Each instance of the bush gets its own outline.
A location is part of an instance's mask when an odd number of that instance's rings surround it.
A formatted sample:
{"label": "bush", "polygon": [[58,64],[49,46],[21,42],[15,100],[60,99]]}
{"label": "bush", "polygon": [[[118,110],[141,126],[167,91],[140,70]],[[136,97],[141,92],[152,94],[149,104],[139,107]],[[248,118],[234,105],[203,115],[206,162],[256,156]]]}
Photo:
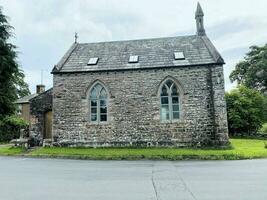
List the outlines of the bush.
{"label": "bush", "polygon": [[262,134],[267,134],[267,123],[263,124],[259,132]]}
{"label": "bush", "polygon": [[23,119],[16,116],[9,116],[0,121],[0,142],[8,142],[13,139],[19,138],[20,134],[20,129],[29,127],[28,126],[28,123],[24,120]]}
{"label": "bush", "polygon": [[257,133],[266,119],[266,107],[267,107],[265,98],[262,94],[255,90],[247,88],[245,86],[241,86],[233,90],[226,94],[227,112],[228,117],[228,121],[229,135],[232,136],[250,136]]}

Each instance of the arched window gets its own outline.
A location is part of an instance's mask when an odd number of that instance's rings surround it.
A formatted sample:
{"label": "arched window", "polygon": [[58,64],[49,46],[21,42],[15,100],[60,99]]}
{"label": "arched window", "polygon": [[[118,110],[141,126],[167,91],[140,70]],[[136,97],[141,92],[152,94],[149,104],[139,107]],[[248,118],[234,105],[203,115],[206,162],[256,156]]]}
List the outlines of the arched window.
{"label": "arched window", "polygon": [[165,81],[161,88],[160,95],[160,101],[161,105],[160,110],[160,117],[161,121],[174,121],[179,119],[180,117],[180,102],[178,88],[174,81],[168,79],[168,80]]}
{"label": "arched window", "polygon": [[90,121],[99,123],[100,122],[106,122],[107,120],[107,100],[108,96],[105,88],[99,83],[98,83],[91,89],[90,94]]}

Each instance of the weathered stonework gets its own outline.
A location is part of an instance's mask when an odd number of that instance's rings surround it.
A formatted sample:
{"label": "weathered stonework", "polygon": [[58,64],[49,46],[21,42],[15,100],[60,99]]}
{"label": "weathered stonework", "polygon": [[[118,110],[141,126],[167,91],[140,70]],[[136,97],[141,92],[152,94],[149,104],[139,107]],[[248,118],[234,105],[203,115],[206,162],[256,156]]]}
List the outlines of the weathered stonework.
{"label": "weathered stonework", "polygon": [[[52,70],[53,78],[53,144],[63,146],[149,146],[191,146],[224,145],[228,143],[228,137],[226,107],[224,96],[224,89],[223,68],[224,60],[206,35],[203,21],[204,13],[199,3],[195,15],[197,30],[196,35],[134,40],[102,42],[94,43],[74,43],[58,63]],[[174,90],[174,97],[165,92],[162,98],[165,103],[160,104],[160,89],[167,79],[170,79],[169,89],[174,82],[179,90],[179,102],[178,93]],[[107,122],[97,124],[90,121],[90,115],[95,122],[101,117],[106,120],[106,113],[105,101],[101,100],[104,107],[101,107],[100,90],[108,92],[108,117]],[[95,87],[92,104],[92,109],[90,109],[89,99],[90,89]],[[163,118],[174,120],[170,122],[163,121],[159,118],[161,105]],[[168,117],[168,111],[175,111]],[[102,96],[106,97],[105,92]]]}
{"label": "weathered stonework", "polygon": [[[82,72],[54,74],[53,91],[53,145],[72,146],[82,145],[85,146],[126,146],[130,145],[149,146],[199,146],[215,144],[218,145],[225,145],[228,141],[228,136],[226,112],[226,107],[224,97],[224,90],[223,69],[222,65],[201,65],[199,66],[191,66],[157,69],[113,71],[93,72]],[[181,118],[178,122],[168,123],[160,121],[160,106],[159,89],[161,82],[169,78],[175,80],[183,90],[183,94],[181,100],[182,114]],[[101,82],[107,89],[109,94],[108,103],[108,122],[101,124],[92,124],[89,120],[89,104],[88,89],[97,81]]]}
{"label": "weathered stonework", "polygon": [[52,110],[52,106],[53,96],[52,98],[53,93],[53,89],[52,88],[48,90],[31,99],[30,102],[30,113],[32,117],[32,121],[30,129],[30,137],[33,141],[34,145],[41,145],[43,142],[44,136],[43,138],[44,128],[44,115],[47,111],[51,111]]}

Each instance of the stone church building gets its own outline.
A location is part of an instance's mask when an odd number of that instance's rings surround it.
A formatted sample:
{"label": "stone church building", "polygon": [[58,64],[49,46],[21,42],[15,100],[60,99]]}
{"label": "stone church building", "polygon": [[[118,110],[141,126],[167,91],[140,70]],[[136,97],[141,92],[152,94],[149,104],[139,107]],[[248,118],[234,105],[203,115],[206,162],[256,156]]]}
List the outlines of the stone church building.
{"label": "stone church building", "polygon": [[68,146],[176,146],[184,146],[224,145],[228,143],[228,135],[226,105],[224,97],[224,82],[223,67],[224,61],[206,35],[203,23],[203,11],[198,3],[195,16],[197,31],[196,35],[135,40],[92,43],[74,43],[52,71],[53,77],[53,89],[50,93],[53,104],[52,141],[53,145]]}

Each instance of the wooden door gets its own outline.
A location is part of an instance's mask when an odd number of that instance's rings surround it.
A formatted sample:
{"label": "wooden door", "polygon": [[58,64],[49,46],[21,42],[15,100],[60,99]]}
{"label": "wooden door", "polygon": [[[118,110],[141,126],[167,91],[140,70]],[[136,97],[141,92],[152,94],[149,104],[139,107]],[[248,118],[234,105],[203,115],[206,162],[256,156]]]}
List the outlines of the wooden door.
{"label": "wooden door", "polygon": [[49,111],[45,113],[44,120],[44,139],[48,139],[52,138],[52,111]]}

